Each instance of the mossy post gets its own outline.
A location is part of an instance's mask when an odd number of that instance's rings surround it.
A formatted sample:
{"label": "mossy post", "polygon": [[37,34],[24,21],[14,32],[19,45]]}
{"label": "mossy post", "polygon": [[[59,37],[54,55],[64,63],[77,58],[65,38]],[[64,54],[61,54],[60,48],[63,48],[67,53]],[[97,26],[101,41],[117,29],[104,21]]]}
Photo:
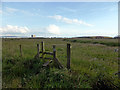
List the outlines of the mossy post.
{"label": "mossy post", "polygon": [[39,59],[39,44],[37,44],[37,56]]}
{"label": "mossy post", "polygon": [[42,56],[43,59],[44,53],[44,42],[42,40],[41,44],[41,48]]}
{"label": "mossy post", "polygon": [[22,58],[22,47],[23,46],[19,45],[20,49],[20,55]]}
{"label": "mossy post", "polygon": [[69,71],[70,67],[70,44],[67,44],[67,68]]}

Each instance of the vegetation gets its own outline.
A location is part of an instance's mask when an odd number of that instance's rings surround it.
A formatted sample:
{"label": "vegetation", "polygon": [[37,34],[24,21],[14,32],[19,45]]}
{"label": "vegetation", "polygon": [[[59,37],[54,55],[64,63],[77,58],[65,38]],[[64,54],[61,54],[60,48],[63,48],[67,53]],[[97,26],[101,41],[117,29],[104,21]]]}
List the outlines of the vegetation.
{"label": "vegetation", "polygon": [[[115,52],[115,49],[117,49],[117,45],[110,45],[93,44],[94,41],[98,42],[113,43],[117,43],[117,39],[65,39],[57,39],[52,38],[54,39],[3,39],[2,58],[3,61],[2,66],[2,73],[3,75],[2,80],[3,88],[99,88],[97,89],[106,88],[120,88],[120,80],[118,80],[118,76],[114,74],[119,71],[118,70],[118,52]],[[48,51],[52,52],[52,45],[56,45],[57,57],[63,66],[66,67],[67,59],[66,49],[67,47],[66,43],[71,43],[72,48],[71,49],[71,70],[67,70],[66,68],[62,69],[58,69],[54,67],[52,63],[50,64],[50,68],[48,67],[46,68],[41,66],[48,60],[38,59],[34,59],[34,57],[37,53],[37,44],[41,42],[42,41],[46,42],[45,43],[45,50]],[[23,55],[24,56],[20,57],[20,52],[19,47],[20,43],[22,46],[22,51]],[[78,43],[82,41],[81,40],[88,43]],[[46,57],[51,57],[48,55],[46,55]],[[90,41],[90,43],[87,42]]]}
{"label": "vegetation", "polygon": [[[110,46],[119,46],[120,44],[119,42],[118,44],[118,39],[64,39],[64,41],[76,42],[83,43],[87,43],[96,44],[100,44]],[[113,42],[113,40],[114,40],[114,41]]]}

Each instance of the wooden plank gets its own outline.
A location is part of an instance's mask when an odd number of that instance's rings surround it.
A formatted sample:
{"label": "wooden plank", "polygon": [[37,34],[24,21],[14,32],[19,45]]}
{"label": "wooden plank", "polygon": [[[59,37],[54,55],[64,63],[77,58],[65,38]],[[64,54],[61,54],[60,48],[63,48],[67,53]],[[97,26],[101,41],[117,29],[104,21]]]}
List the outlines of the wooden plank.
{"label": "wooden plank", "polygon": [[54,55],[53,54],[52,52],[44,52],[44,54]]}
{"label": "wooden plank", "polygon": [[43,52],[41,51],[40,51],[39,54]]}
{"label": "wooden plank", "polygon": [[54,59],[54,60],[60,69],[64,67],[62,65],[57,58]]}
{"label": "wooden plank", "polygon": [[67,69],[70,69],[70,44],[67,44]]}
{"label": "wooden plank", "polygon": [[52,60],[48,61],[42,65],[44,66],[42,67],[45,67],[49,65],[52,61]]}
{"label": "wooden plank", "polygon": [[45,57],[44,59],[47,59],[52,60],[54,58],[49,58]]}
{"label": "wooden plank", "polygon": [[48,66],[50,62],[48,60],[47,62],[43,64],[43,68],[44,67]]}

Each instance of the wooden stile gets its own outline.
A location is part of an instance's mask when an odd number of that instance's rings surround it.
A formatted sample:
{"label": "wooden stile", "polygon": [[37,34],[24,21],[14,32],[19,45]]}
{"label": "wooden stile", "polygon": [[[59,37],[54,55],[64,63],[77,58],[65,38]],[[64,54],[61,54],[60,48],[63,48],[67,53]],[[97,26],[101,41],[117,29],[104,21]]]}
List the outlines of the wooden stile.
{"label": "wooden stile", "polygon": [[[57,46],[53,45],[53,52],[44,52],[44,42],[42,40],[41,45],[41,51],[39,50],[40,48],[39,49],[39,44],[37,44],[37,56],[36,54],[35,58],[39,58],[38,57],[42,59],[47,59],[52,61],[53,60],[55,65],[60,69],[63,68],[62,64],[60,63],[56,56],[56,51],[55,47]],[[48,54],[53,56],[53,58],[48,57],[44,57],[43,58],[44,54]],[[48,60],[47,62],[43,64],[43,67],[49,66],[49,62],[50,63]],[[41,58],[39,54],[43,54],[41,56]]]}

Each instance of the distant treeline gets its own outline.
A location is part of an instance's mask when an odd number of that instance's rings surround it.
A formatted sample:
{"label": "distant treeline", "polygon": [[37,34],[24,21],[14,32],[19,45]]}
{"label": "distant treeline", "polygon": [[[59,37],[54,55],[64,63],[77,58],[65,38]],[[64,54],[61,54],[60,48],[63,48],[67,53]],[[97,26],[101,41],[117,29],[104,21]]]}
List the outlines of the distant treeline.
{"label": "distant treeline", "polygon": [[85,38],[98,39],[113,39],[118,37],[111,37],[99,36],[87,36],[85,37],[75,37],[78,38]]}

